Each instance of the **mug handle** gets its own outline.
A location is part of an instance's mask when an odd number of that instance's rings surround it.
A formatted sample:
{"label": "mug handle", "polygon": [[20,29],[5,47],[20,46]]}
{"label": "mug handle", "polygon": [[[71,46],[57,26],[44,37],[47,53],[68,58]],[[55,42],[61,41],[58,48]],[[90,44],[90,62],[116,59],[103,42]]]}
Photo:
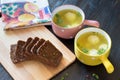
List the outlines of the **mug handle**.
{"label": "mug handle", "polygon": [[101,60],[106,69],[108,73],[112,73],[114,70],[114,68],[110,61],[109,61],[107,57],[100,57]]}
{"label": "mug handle", "polygon": [[84,20],[83,25],[93,26],[99,28],[100,24],[98,21],[94,20]]}

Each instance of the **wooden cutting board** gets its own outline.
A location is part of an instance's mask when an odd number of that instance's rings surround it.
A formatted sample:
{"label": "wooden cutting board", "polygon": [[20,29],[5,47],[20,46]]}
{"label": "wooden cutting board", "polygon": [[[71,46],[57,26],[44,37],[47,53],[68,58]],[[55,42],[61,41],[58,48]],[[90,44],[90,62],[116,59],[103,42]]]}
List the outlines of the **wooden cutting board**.
{"label": "wooden cutting board", "polygon": [[[48,80],[50,79],[64,69],[68,66],[73,62],[74,62],[76,58],[74,54],[62,43],[46,28],[43,26],[36,27],[27,29],[24,29],[12,31],[3,31],[3,26],[4,26],[1,22],[0,24],[0,61],[1,63],[10,74],[15,80]],[[12,44],[16,44],[18,40],[25,40],[23,41],[27,40],[28,37],[34,37],[32,38],[36,37],[36,36],[40,38],[43,38],[47,40],[50,40],[56,47],[57,48],[62,52],[63,56],[62,60],[61,61],[59,66],[54,68],[43,64],[39,62],[35,61],[28,61],[16,64],[16,65],[12,63],[11,59],[10,58],[10,45]]]}

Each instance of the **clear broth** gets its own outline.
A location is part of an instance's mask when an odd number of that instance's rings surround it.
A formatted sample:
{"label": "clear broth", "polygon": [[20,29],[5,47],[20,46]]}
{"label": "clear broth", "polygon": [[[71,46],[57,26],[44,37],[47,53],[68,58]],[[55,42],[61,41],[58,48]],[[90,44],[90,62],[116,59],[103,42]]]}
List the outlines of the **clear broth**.
{"label": "clear broth", "polygon": [[108,43],[105,37],[101,34],[97,32],[88,32],[83,34],[78,38],[77,43],[77,45],[79,49],[83,52],[87,54],[94,55],[92,56],[96,55],[100,55],[104,53],[107,49],[108,47]]}
{"label": "clear broth", "polygon": [[79,26],[77,25],[81,24],[82,20],[82,16],[78,11],[70,9],[66,9],[66,10],[59,11],[58,14],[57,12],[53,18],[53,20],[55,23],[56,24],[62,27],[69,28]]}

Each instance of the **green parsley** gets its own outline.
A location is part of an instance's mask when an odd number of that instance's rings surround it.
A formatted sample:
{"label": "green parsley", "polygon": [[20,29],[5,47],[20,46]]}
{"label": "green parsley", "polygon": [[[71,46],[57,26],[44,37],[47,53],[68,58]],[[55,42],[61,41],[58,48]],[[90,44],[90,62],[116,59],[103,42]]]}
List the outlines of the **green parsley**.
{"label": "green parsley", "polygon": [[88,49],[84,48],[82,48],[82,50],[84,53],[88,53]]}
{"label": "green parsley", "polygon": [[99,80],[99,76],[97,74],[93,73],[92,76],[97,80]]}
{"label": "green parsley", "polygon": [[102,48],[98,50],[98,53],[99,55],[105,52],[106,50]]}
{"label": "green parsley", "polygon": [[70,74],[66,73],[64,73],[66,74],[59,79],[61,80],[65,80],[68,76]]}

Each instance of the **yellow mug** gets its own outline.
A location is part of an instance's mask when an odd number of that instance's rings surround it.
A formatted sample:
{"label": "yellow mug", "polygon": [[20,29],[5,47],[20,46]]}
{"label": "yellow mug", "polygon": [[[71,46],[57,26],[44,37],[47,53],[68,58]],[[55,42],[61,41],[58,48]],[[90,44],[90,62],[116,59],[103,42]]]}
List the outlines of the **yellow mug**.
{"label": "yellow mug", "polygon": [[[108,73],[112,73],[114,70],[114,68],[110,61],[108,59],[109,53],[110,55],[111,44],[112,44],[110,36],[103,30],[98,28],[94,28],[88,27],[90,28],[85,28],[81,30],[76,34],[74,42],[74,48],[75,54],[78,60],[87,65],[93,66],[98,65],[102,63],[103,63],[103,64],[105,67]],[[106,48],[105,52],[101,53],[103,54],[97,55],[93,55],[87,54],[79,48],[78,44],[77,43],[78,38],[83,34],[89,32],[95,32],[100,34],[104,36],[107,41],[108,45],[107,46],[107,50]]]}

